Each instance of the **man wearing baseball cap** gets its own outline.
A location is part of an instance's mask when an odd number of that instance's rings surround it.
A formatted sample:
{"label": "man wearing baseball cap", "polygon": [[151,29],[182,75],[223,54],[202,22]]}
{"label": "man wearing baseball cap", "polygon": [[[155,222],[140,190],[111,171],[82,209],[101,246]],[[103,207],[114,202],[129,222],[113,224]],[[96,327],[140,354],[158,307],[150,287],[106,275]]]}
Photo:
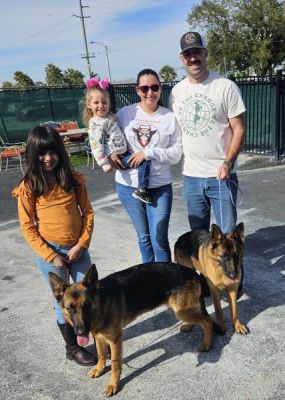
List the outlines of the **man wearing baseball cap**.
{"label": "man wearing baseball cap", "polygon": [[187,76],[172,89],[169,101],[170,107],[174,111],[182,131],[182,140],[184,157],[183,162],[183,195],[187,208],[189,222],[191,230],[199,228],[208,230],[210,226],[210,210],[212,209],[217,223],[224,233],[228,233],[235,228],[237,220],[237,212],[236,208],[238,185],[238,180],[236,172],[237,166],[236,161],[243,142],[245,131],[243,114],[246,110],[239,90],[236,84],[230,80],[208,70],[207,61],[208,52],[201,36],[198,32],[187,32],[181,37],[180,42],[181,51],[180,58],[187,72]]}

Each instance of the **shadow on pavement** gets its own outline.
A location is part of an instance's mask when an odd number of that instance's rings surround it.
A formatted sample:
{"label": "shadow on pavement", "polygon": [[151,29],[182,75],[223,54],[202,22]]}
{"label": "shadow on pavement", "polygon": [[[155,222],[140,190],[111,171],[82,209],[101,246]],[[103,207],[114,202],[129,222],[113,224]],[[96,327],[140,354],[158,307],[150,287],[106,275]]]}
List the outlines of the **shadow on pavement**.
{"label": "shadow on pavement", "polygon": [[[246,278],[248,282],[245,286],[244,296],[238,301],[238,310],[241,321],[250,327],[252,320],[269,309],[285,304],[285,293],[282,289],[284,282],[284,275],[280,272],[284,267],[285,241],[285,226],[278,226],[261,229],[246,237],[246,251],[249,255],[245,257]],[[168,363],[188,352],[192,353],[196,357],[197,348],[203,336],[202,330],[196,327],[189,333],[176,332],[173,336],[161,339],[171,331],[179,329],[179,323],[171,310],[165,310],[125,329],[124,341],[163,329],[168,328],[166,332],[155,338],[149,343],[124,359],[124,364],[134,371],[121,380],[121,388],[133,379],[150,369],[163,364]],[[207,353],[197,353],[197,367],[205,363],[218,363],[224,347],[229,344],[234,334],[233,330],[228,305],[223,307],[228,332],[223,336],[213,335],[213,348]],[[158,351],[159,355],[143,366],[140,366],[139,356]]]}

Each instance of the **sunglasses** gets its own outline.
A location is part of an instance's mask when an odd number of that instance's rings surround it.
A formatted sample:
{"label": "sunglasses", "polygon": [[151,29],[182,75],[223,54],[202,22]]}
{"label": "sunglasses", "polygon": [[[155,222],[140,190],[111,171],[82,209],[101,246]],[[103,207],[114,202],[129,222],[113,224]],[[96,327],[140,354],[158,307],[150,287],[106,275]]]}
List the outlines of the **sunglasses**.
{"label": "sunglasses", "polygon": [[190,49],[183,52],[182,55],[184,57],[189,57],[196,56],[201,54],[203,49],[201,48],[192,48],[194,49]]}
{"label": "sunglasses", "polygon": [[150,89],[153,92],[158,92],[161,86],[158,84],[154,84],[150,86],[145,85],[141,86],[138,87],[138,88],[142,93],[146,94]]}

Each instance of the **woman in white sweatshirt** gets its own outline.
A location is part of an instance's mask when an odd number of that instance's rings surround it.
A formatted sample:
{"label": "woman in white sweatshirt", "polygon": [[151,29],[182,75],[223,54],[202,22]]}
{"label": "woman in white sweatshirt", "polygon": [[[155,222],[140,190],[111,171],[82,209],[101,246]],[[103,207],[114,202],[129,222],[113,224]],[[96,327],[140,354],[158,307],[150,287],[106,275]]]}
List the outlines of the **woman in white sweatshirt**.
{"label": "woman in white sweatshirt", "polygon": [[168,229],[173,196],[170,166],[179,162],[182,155],[181,132],[173,112],[159,104],[161,89],[159,78],[156,72],[150,69],[145,69],[138,73],[136,90],[141,102],[122,108],[117,114],[120,126],[125,135],[129,149],[133,152],[129,162],[132,167],[137,167],[145,160],[151,160],[148,189],[153,202],[152,204],[146,204],[131,196],[138,183],[138,168],[125,169],[119,154],[113,154],[109,156],[109,161],[112,166],[117,169],[115,177],[118,196],[132,221],[137,233],[138,242],[143,262],[162,261],[171,261],[171,255],[168,238]]}

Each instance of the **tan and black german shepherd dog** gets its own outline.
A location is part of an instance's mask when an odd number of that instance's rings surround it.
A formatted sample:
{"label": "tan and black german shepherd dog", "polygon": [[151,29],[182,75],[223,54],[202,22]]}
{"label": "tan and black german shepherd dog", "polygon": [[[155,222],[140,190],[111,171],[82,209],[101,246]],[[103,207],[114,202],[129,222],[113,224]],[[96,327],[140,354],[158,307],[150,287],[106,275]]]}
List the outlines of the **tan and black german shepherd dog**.
{"label": "tan and black german shepherd dog", "polygon": [[220,229],[216,224],[212,224],[210,231],[199,229],[188,232],[179,237],[174,246],[174,253],[175,261],[180,264],[191,267],[200,272],[205,277],[208,284],[213,301],[218,325],[224,333],[226,329],[220,299],[220,291],[225,290],[228,296],[231,316],[234,329],[237,333],[244,334],[250,333],[248,328],[240,322],[237,309],[237,293],[241,278],[241,266],[243,261],[244,249],[244,223],[239,223],[231,233],[223,234]]}
{"label": "tan and black german shepherd dog", "polygon": [[49,278],[53,293],[60,305],[66,321],[73,326],[79,344],[87,344],[90,331],[95,339],[98,356],[98,364],[88,372],[87,376],[92,378],[102,376],[106,363],[107,347],[110,346],[111,352],[111,376],[109,382],[104,390],[104,396],[109,397],[118,392],[122,365],[122,354],[123,328],[138,316],[159,306],[165,304],[173,310],[177,318],[182,321],[181,331],[188,331],[192,325],[198,325],[204,330],[204,336],[198,350],[207,351],[211,348],[213,324],[219,330],[217,326],[208,314],[204,302],[204,298],[202,294],[199,274],[190,268],[169,262],[140,264],[112,274],[98,281],[98,275],[95,265],[91,266],[83,281],[79,283],[68,284],[53,273],[49,273]]}

